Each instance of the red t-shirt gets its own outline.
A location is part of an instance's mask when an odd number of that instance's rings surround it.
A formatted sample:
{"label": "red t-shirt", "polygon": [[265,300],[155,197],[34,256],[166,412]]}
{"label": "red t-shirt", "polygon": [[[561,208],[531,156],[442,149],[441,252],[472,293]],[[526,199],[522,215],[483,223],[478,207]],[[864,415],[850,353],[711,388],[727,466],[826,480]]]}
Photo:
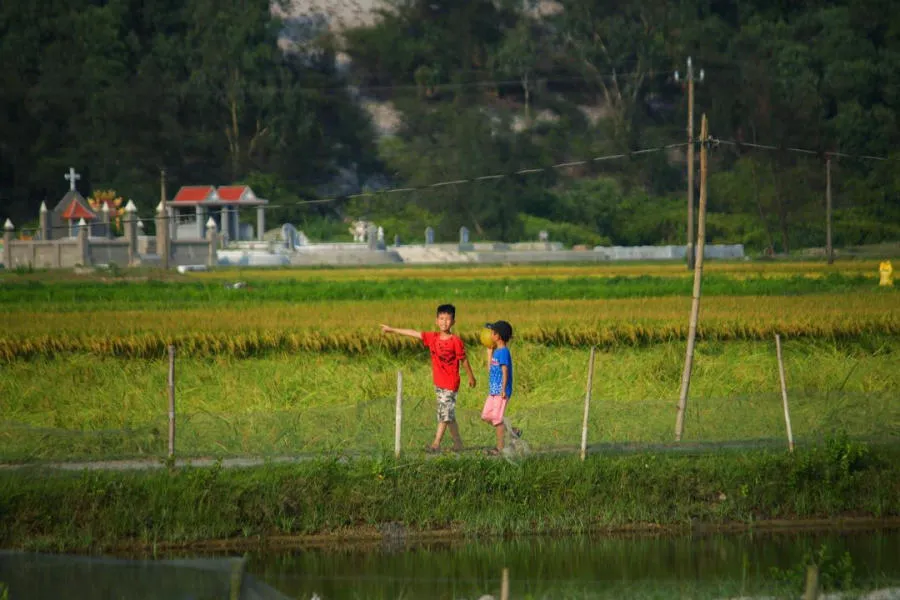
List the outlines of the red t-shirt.
{"label": "red t-shirt", "polygon": [[423,332],[421,337],[424,345],[429,348],[431,354],[434,385],[437,387],[454,391],[458,391],[460,383],[459,365],[460,361],[466,358],[464,343],[458,336],[451,334],[447,339],[441,339],[440,332]]}

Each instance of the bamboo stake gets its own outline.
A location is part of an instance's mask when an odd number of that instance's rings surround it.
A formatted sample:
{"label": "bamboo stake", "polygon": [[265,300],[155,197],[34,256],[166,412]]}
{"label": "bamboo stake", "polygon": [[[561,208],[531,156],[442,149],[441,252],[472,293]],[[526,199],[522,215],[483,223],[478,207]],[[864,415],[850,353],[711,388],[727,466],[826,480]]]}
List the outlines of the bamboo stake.
{"label": "bamboo stake", "polygon": [[168,454],[169,458],[173,458],[175,453],[175,345],[168,345],[169,364],[168,377],[168,409],[169,431]]}
{"label": "bamboo stake", "polygon": [[500,596],[501,600],[509,600],[509,568],[504,568],[502,572],[501,591]]}
{"label": "bamboo stake", "polygon": [[794,446],[787,393],[786,388],[785,370],[784,368],[780,335],[776,333],[775,337],[776,341],[776,348],[780,379],[782,397],[787,434],[789,446],[789,451],[793,453]]}
{"label": "bamboo stake", "polygon": [[702,274],[705,240],[705,226],[707,195],[708,149],[707,151],[708,123],[705,113],[702,117],[700,140],[701,144],[700,155],[700,192],[696,254],[692,300],[692,305],[689,326],[686,355],[683,373],[676,421],[675,436],[676,441],[681,441],[684,428],[684,418],[689,390],[700,305]]}
{"label": "bamboo stake", "polygon": [[244,575],[246,564],[246,555],[232,565],[230,587],[230,600],[240,600],[242,593],[242,588]]}
{"label": "bamboo stake", "polygon": [[584,409],[581,444],[581,452],[580,457],[583,462],[586,458],[587,438],[588,421],[592,390],[592,383],[594,370],[595,356],[595,347],[592,347],[590,352]]}
{"label": "bamboo stake", "polygon": [[805,591],[804,593],[803,600],[817,600],[819,597],[819,573],[817,565],[809,565],[807,570]]}
{"label": "bamboo stake", "polygon": [[395,457],[399,459],[401,448],[402,409],[403,378],[402,373],[403,372],[398,370],[397,375],[396,405],[395,414]]}

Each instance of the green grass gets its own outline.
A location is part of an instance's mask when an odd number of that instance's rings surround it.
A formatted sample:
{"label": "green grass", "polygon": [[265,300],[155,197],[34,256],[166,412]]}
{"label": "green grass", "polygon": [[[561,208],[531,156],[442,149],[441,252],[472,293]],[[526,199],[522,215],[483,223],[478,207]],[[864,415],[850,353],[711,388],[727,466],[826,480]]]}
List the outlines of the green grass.
{"label": "green grass", "polygon": [[[334,353],[275,354],[255,359],[179,357],[177,364],[177,448],[180,456],[292,455],[344,451],[358,454],[393,450],[396,371],[404,371],[404,451],[417,454],[434,433],[434,403],[428,355],[421,351],[397,353],[376,352],[357,356]],[[4,398],[3,418],[0,422],[0,460],[15,461],[163,457],[167,447],[167,366],[165,360],[129,360],[76,354],[7,364],[0,373],[0,397]],[[896,364],[900,343],[894,336],[854,342],[786,340],[784,350],[794,435],[802,445],[837,430],[868,439],[897,439],[900,416],[896,395],[900,382]],[[685,442],[773,441],[783,446],[785,431],[774,348],[769,342],[709,342],[698,345],[687,416]],[[673,342],[597,352],[589,440],[599,449],[625,444],[658,444],[672,441],[685,344]],[[535,450],[572,449],[580,443],[588,350],[514,343],[515,391],[509,412]],[[486,387],[482,351],[469,351],[480,384],[475,390],[461,389],[457,415],[466,445],[485,448],[492,443],[492,432],[479,418]]]}
{"label": "green grass", "polygon": [[483,458],[396,461],[379,456],[347,462],[326,458],[296,465],[251,469],[191,468],[138,473],[88,472],[73,474],[24,470],[0,472],[0,547],[59,551],[101,549],[128,542],[144,546],[223,538],[264,540],[265,536],[377,532],[380,524],[400,522],[411,532],[449,530],[458,534],[575,533],[641,526],[685,528],[698,521],[709,525],[777,519],[837,518],[846,515],[882,518],[900,516],[900,454],[886,447],[871,447],[839,437],[794,453],[753,451],[677,456],[658,454],[593,456],[583,463],[574,457],[538,457],[517,465]]}
{"label": "green grass", "polygon": [[[253,305],[263,302],[316,302],[340,300],[380,301],[452,298],[455,302],[489,299],[524,300],[563,300],[690,296],[693,282],[687,277],[629,276],[594,277],[575,276],[564,278],[532,277],[473,279],[404,278],[389,281],[367,279],[362,272],[357,280],[332,280],[326,277],[304,280],[254,279],[253,274],[247,274],[244,289],[231,289],[221,282],[190,279],[179,282],[154,280],[139,282],[58,281],[54,282],[6,280],[0,290],[0,311],[15,311],[24,306],[57,310],[88,311],[110,306],[127,306],[131,309],[155,309],[201,305],[206,307]],[[821,277],[811,278],[800,275],[778,278],[759,276],[736,278],[729,275],[708,274],[704,277],[703,292],[709,296],[760,296],[841,293],[872,289],[875,285],[873,277],[857,274],[832,273]]]}

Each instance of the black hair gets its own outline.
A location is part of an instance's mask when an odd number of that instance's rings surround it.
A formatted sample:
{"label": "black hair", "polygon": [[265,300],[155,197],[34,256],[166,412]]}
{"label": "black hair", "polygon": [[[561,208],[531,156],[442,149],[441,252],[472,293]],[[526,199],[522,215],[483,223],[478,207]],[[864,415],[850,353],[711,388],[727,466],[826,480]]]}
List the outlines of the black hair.
{"label": "black hair", "polygon": [[484,326],[496,332],[505,343],[509,342],[513,334],[512,326],[507,322],[503,320],[492,323],[486,323]]}
{"label": "black hair", "polygon": [[449,314],[455,321],[455,316],[456,310],[454,305],[450,304],[443,304],[438,306],[436,312],[438,316],[442,314]]}

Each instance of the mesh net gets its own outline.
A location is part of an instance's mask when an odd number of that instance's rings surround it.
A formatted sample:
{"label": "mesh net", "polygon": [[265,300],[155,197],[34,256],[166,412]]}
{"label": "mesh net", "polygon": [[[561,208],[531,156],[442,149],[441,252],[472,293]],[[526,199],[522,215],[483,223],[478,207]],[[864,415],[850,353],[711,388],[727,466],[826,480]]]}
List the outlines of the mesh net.
{"label": "mesh net", "polygon": [[[249,411],[241,413],[188,412],[176,414],[175,456],[185,459],[245,458],[262,460],[306,458],[314,456],[392,454],[394,450],[395,398],[384,397],[348,404],[268,411]],[[159,416],[148,422],[121,429],[87,430],[31,426],[24,423],[0,420],[0,462],[48,463],[62,461],[140,461],[157,464],[168,455],[168,417]],[[786,444],[784,413],[780,394],[775,392],[725,397],[693,397],[688,400],[684,444],[764,446]],[[821,415],[823,393],[790,392],[790,407],[794,439],[799,443],[818,441],[839,430],[873,441],[897,439],[900,434],[900,408],[890,393],[830,393],[830,415]],[[672,443],[676,398],[621,401],[593,397],[588,420],[588,451],[606,451]],[[583,397],[565,400],[536,402],[511,401],[508,413],[509,426],[525,431],[520,439],[508,433],[509,447],[508,458],[519,460],[534,452],[578,452],[585,407]],[[419,452],[433,439],[436,425],[434,398],[410,397],[404,399],[401,444],[402,453]],[[457,405],[457,419],[467,452],[480,452],[494,447],[494,429],[480,420],[481,406],[468,400]],[[449,434],[443,444],[450,445]]]}
{"label": "mesh net", "polygon": [[244,572],[242,559],[133,560],[95,557],[49,555],[0,551],[0,582],[5,585],[10,599],[53,600],[64,598],[92,599],[173,600],[289,600],[286,596]]}

